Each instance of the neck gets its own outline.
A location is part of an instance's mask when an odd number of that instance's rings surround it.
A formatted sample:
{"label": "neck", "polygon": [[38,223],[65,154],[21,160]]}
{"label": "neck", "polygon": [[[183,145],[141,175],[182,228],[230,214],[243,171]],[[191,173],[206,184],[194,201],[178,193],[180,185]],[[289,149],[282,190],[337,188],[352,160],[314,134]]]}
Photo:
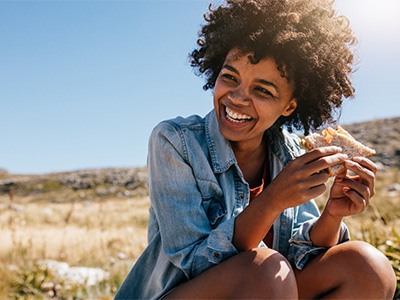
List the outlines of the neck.
{"label": "neck", "polygon": [[266,146],[263,138],[256,143],[252,142],[253,143],[247,143],[231,142],[232,149],[239,164],[239,166],[241,162],[246,162],[255,160],[264,159],[266,154]]}
{"label": "neck", "polygon": [[261,180],[264,168],[264,164],[267,154],[267,148],[265,143],[262,138],[259,143],[250,145],[246,144],[232,143],[232,148],[234,152],[236,159],[246,181],[252,186],[256,186]]}

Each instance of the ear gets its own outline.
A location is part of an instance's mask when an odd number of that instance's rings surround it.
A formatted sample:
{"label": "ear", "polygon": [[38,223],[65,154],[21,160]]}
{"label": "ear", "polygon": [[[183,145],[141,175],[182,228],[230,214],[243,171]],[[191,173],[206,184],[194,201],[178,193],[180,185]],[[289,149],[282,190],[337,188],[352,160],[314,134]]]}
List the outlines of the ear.
{"label": "ear", "polygon": [[282,114],[282,115],[286,117],[292,114],[293,112],[297,107],[297,99],[295,98],[293,98],[287,105],[285,109]]}

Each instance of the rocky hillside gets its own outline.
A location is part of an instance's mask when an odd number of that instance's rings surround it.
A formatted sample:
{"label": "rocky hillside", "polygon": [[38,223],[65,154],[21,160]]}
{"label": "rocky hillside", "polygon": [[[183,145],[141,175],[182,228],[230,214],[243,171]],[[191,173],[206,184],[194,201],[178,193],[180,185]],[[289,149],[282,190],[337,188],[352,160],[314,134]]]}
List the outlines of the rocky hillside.
{"label": "rocky hillside", "polygon": [[5,171],[0,171],[0,200],[2,195],[8,194],[8,198],[12,199],[18,197],[19,201],[33,201],[72,202],[82,200],[99,200],[111,197],[117,198],[126,197],[142,197],[148,195],[147,182],[147,172],[146,168],[112,168],[106,169],[81,170],[77,171],[43,174],[45,175],[20,175],[10,174]]}
{"label": "rocky hillside", "polygon": [[382,119],[342,126],[347,130],[358,140],[375,149],[377,154],[371,158],[374,162],[378,162],[384,166],[395,167],[400,167],[400,117],[395,117],[397,118]]}
{"label": "rocky hillside", "polygon": [[[147,173],[146,168],[113,168],[109,169],[79,170],[81,171],[53,173],[41,175],[24,175],[10,174],[4,170],[0,170],[0,199],[5,197],[12,199],[18,197],[19,201],[42,201],[61,202],[83,200],[99,200],[109,197],[124,197],[128,198],[144,196],[148,194],[147,185]],[[382,119],[342,126],[347,130],[358,140],[375,149],[378,153],[371,159],[379,165],[380,169],[395,167],[400,168],[400,117],[395,118]]]}

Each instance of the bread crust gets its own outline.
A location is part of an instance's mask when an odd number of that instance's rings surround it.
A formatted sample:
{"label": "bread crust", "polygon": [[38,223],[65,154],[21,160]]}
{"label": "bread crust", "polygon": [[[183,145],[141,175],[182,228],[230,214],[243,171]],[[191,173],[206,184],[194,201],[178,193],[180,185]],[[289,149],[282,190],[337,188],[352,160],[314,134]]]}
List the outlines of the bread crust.
{"label": "bread crust", "polygon": [[[375,150],[368,147],[356,140],[345,130],[340,126],[335,129],[330,127],[324,130],[320,133],[314,133],[309,135],[304,138],[305,146],[306,150],[311,150],[315,148],[329,146],[337,146],[342,148],[342,153],[346,154],[351,159],[356,156],[369,157],[375,154],[377,152]],[[344,169],[344,164],[340,164],[329,168],[328,167],[327,171],[330,177],[335,176],[339,173]]]}

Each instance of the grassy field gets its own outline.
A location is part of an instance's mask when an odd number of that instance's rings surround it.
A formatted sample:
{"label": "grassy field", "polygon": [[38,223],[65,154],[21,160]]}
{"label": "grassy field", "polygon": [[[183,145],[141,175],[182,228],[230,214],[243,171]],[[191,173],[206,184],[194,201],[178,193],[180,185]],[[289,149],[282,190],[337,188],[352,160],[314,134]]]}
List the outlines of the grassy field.
{"label": "grassy field", "polygon": [[[64,299],[112,299],[134,262],[146,246],[146,236],[149,201],[147,197],[116,197],[112,198],[96,197],[85,198],[84,194],[76,192],[75,197],[69,196],[68,201],[53,201],[51,196],[41,200],[30,196],[14,196],[11,202],[9,195],[3,193],[0,197],[0,299],[47,299],[51,298]],[[378,248],[390,259],[398,277],[398,289],[400,287],[400,191],[393,188],[395,183],[400,183],[400,174],[398,168],[381,173],[378,178],[377,194],[373,202],[364,214],[345,220],[352,232],[353,239],[365,240]],[[108,274],[107,278],[93,285],[87,283],[79,284],[56,274],[40,262],[45,259],[68,263],[70,267],[79,266],[100,268]],[[323,205],[324,200],[318,199],[319,204]]]}

